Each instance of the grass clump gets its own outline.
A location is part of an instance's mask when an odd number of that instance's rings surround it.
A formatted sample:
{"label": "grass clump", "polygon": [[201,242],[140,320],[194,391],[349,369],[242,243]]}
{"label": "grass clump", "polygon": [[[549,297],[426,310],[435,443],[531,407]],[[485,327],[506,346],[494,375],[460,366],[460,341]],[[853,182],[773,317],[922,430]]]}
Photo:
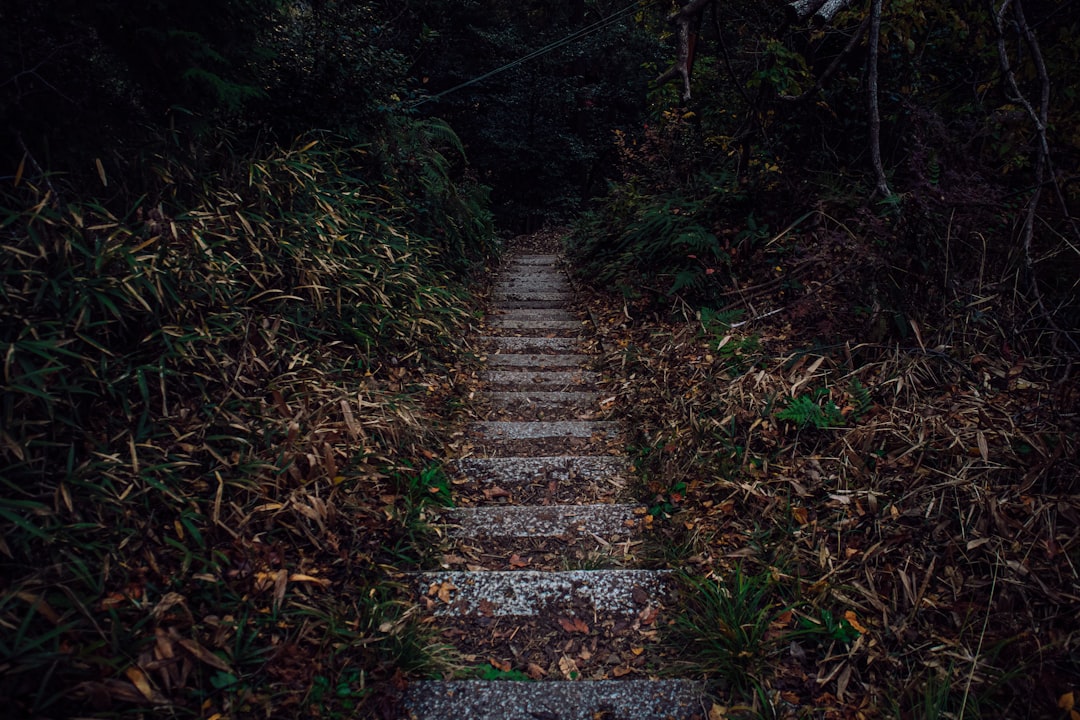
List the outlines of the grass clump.
{"label": "grass clump", "polygon": [[378,700],[380,683],[395,671],[438,661],[421,626],[398,600],[387,572],[417,492],[393,480],[402,473],[431,495],[446,483],[429,466],[416,472],[412,458],[433,457],[438,441],[418,402],[467,323],[469,269],[496,250],[482,189],[451,176],[452,132],[440,123],[403,121],[385,140],[359,145],[321,132],[249,158],[228,157],[212,169],[162,154],[142,195],[68,202],[60,181],[26,177],[0,195],[0,353],[4,360],[0,398],[0,620],[4,661],[0,692],[20,717],[64,717],[154,707],[181,715],[278,716],[351,711]]}

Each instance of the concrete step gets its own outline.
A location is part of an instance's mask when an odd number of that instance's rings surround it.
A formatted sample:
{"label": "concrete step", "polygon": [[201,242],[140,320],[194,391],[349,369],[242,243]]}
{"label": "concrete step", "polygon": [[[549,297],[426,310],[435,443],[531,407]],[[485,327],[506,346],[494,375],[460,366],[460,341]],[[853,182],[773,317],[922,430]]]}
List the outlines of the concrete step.
{"label": "concrete step", "polygon": [[486,360],[489,367],[504,367],[527,368],[535,370],[551,367],[582,367],[591,360],[592,356],[580,354],[540,354],[518,353],[511,354],[495,353],[487,356]]}
{"label": "concrete step", "polygon": [[580,330],[583,326],[583,321],[571,320],[529,319],[500,317],[496,316],[488,319],[489,326],[495,328],[517,330],[558,331],[562,330]]}
{"label": "concrete step", "polygon": [[575,320],[574,316],[564,308],[523,308],[495,309],[491,317],[497,317],[507,319],[538,320]]}
{"label": "concrete step", "polygon": [[525,391],[540,387],[562,387],[596,382],[600,376],[597,372],[581,370],[488,370],[480,373],[480,378],[487,383],[498,385],[514,385]]}
{"label": "concrete step", "polygon": [[554,354],[573,352],[581,349],[581,342],[575,338],[516,337],[498,336],[479,336],[478,341],[484,345],[493,348],[498,352],[506,353],[527,352],[531,353],[546,352]]}
{"label": "concrete step", "polygon": [[524,409],[532,408],[539,409],[564,407],[570,405],[595,407],[600,399],[598,393],[579,391],[555,391],[530,390],[526,391],[489,391],[484,395],[490,401],[492,406],[497,408]]}
{"label": "concrete step", "polygon": [[617,537],[626,537],[638,529],[643,506],[619,504],[595,504],[591,505],[510,506],[488,506],[449,509],[440,512],[440,520],[449,525],[448,534],[452,537],[479,538],[533,538],[568,537],[595,535],[607,540]]}
{"label": "concrete step", "polygon": [[435,616],[499,617],[503,616],[532,617],[544,612],[573,612],[585,604],[589,612],[620,616],[635,615],[650,607],[659,607],[672,594],[671,570],[604,570],[535,571],[531,570],[491,571],[438,571],[419,573],[417,579],[418,590]]}
{"label": "concrete step", "polygon": [[484,438],[490,440],[520,440],[546,438],[589,438],[597,434],[615,434],[619,428],[619,423],[611,421],[490,421],[471,423],[470,428]]}
{"label": "concrete step", "polygon": [[560,303],[568,306],[572,304],[574,300],[573,294],[569,292],[546,291],[536,290],[520,290],[515,289],[504,291],[497,291],[493,294],[498,305],[505,301],[550,301]]}
{"label": "concrete step", "polygon": [[559,681],[528,682],[494,680],[423,681],[410,684],[403,699],[411,720],[597,720],[688,720],[694,715],[705,717],[703,689],[695,682],[684,680],[665,680],[630,679],[577,682]]}
{"label": "concrete step", "polygon": [[510,261],[510,265],[514,264],[532,266],[543,265],[552,266],[557,265],[559,256],[551,254],[524,254],[513,257]]}
{"label": "concrete step", "polygon": [[504,310],[527,309],[560,309],[564,310],[572,305],[570,301],[564,298],[556,301],[550,300],[511,300],[501,299],[494,308],[495,311]]}
{"label": "concrete step", "polygon": [[510,485],[520,483],[552,480],[585,482],[590,481],[609,482],[616,481],[622,486],[629,471],[628,461],[623,456],[585,455],[581,456],[556,456],[464,458],[453,461],[458,471],[482,482]]}

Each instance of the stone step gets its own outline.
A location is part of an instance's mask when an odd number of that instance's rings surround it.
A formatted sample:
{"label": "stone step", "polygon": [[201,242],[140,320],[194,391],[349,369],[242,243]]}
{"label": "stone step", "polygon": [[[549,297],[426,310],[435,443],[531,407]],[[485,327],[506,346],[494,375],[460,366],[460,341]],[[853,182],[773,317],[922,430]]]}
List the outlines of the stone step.
{"label": "stone step", "polygon": [[449,525],[448,534],[452,537],[479,538],[540,538],[594,535],[610,541],[614,536],[625,537],[638,529],[644,507],[624,504],[596,504],[590,505],[512,506],[487,506],[444,510],[440,514],[441,521]]}
{"label": "stone step", "polygon": [[591,392],[565,391],[491,391],[484,394],[489,399],[493,407],[508,408],[523,408],[534,407],[538,409],[560,407],[568,405],[595,406],[599,400],[599,394]]}
{"label": "stone step", "polygon": [[504,290],[530,290],[553,291],[570,291],[573,287],[560,275],[534,275],[523,275],[499,281],[493,284],[493,289],[497,291]]}
{"label": "stone step", "polygon": [[550,301],[569,305],[573,303],[574,297],[572,293],[566,292],[514,290],[502,292],[496,292],[494,296],[497,303],[501,303],[504,301]]}
{"label": "stone step", "polygon": [[705,717],[703,689],[697,683],[686,680],[666,680],[628,679],[574,682],[564,681],[527,682],[495,680],[422,681],[410,684],[405,692],[404,701],[410,720],[595,720],[600,717],[609,720],[688,720],[694,715]]}
{"label": "stone step", "polygon": [[554,266],[557,264],[559,256],[551,254],[522,254],[514,257],[510,260],[510,264],[529,265],[527,266],[545,265]]}
{"label": "stone step", "polygon": [[565,309],[566,308],[539,308],[535,309],[529,308],[496,309],[490,317],[496,317],[510,319],[537,320],[575,320],[574,316]]}
{"label": "stone step", "polygon": [[504,353],[527,352],[535,353],[539,352],[560,353],[573,352],[581,349],[581,342],[574,338],[517,337],[497,336],[480,336],[477,341]]}
{"label": "stone step", "polygon": [[466,458],[458,459],[453,463],[461,473],[486,483],[509,484],[550,480],[587,482],[585,481],[617,482],[622,485],[629,470],[628,460],[623,456],[585,455],[581,456],[555,456]]}
{"label": "stone step", "polygon": [[517,386],[525,391],[538,387],[561,387],[571,385],[579,385],[596,382],[600,376],[597,372],[581,370],[488,370],[480,373],[480,378],[486,382],[498,385],[512,385]]}
{"label": "stone step", "polygon": [[492,317],[487,320],[490,327],[505,329],[522,330],[538,330],[542,331],[555,330],[580,330],[583,326],[583,321],[570,320],[532,319],[497,317]]}
{"label": "stone step", "polygon": [[488,366],[495,367],[512,367],[538,369],[549,367],[581,367],[591,360],[592,356],[580,354],[536,354],[520,353],[510,354],[496,353],[486,356]]}
{"label": "stone step", "polygon": [[418,573],[417,587],[435,616],[532,617],[544,612],[573,612],[583,605],[589,607],[589,614],[600,613],[618,616],[635,615],[650,607],[659,607],[671,595],[671,570],[611,570],[534,571],[530,570],[488,571],[438,571]]}
{"label": "stone step", "polygon": [[611,421],[483,421],[470,424],[471,429],[487,440],[521,440],[547,438],[589,438],[597,434],[614,434],[618,431],[619,423]]}
{"label": "stone step", "polygon": [[567,299],[553,300],[507,300],[503,299],[494,307],[494,311],[503,310],[528,309],[559,309],[564,310],[572,304]]}

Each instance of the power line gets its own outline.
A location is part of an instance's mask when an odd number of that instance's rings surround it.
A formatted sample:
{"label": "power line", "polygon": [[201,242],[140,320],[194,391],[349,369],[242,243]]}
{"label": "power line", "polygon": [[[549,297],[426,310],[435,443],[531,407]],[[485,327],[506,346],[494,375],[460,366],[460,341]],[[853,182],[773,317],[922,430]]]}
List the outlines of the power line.
{"label": "power line", "polygon": [[645,2],[636,0],[632,4],[566,36],[486,73],[431,96],[425,97],[414,103],[411,107],[415,108],[426,103],[436,101],[445,96],[481,82],[548,53],[579,40],[612,24],[640,8],[645,9],[661,0],[649,0]]}

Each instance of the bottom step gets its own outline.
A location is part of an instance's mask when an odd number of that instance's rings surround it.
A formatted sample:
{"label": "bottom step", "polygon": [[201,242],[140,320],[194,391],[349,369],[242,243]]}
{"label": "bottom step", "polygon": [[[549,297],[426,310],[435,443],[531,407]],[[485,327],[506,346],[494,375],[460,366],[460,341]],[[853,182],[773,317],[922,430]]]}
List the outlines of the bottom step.
{"label": "bottom step", "polygon": [[608,720],[688,720],[694,717],[705,717],[704,700],[700,685],[688,680],[651,680],[556,682],[532,682],[464,680],[460,681],[424,681],[411,684],[404,697],[410,720],[592,720],[598,717]]}

